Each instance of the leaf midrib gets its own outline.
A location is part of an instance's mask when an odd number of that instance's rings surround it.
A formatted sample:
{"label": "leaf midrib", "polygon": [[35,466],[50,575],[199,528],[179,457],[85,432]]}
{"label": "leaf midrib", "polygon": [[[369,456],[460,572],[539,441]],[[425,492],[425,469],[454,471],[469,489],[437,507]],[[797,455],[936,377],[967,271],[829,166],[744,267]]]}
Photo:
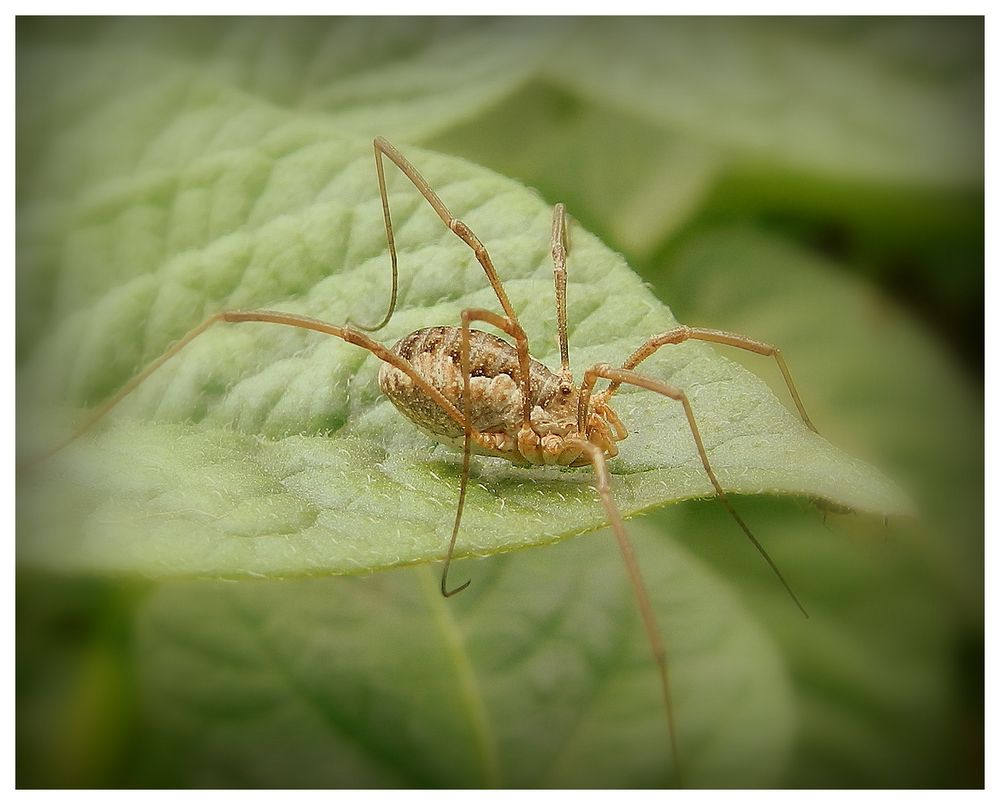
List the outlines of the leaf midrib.
{"label": "leaf midrib", "polygon": [[475,736],[477,752],[480,760],[483,783],[490,788],[498,788],[502,784],[495,730],[490,720],[479,681],[472,664],[462,632],[440,591],[429,566],[424,564],[419,567],[420,586],[434,623],[441,633],[447,655],[455,670],[459,682],[456,694],[468,718]]}

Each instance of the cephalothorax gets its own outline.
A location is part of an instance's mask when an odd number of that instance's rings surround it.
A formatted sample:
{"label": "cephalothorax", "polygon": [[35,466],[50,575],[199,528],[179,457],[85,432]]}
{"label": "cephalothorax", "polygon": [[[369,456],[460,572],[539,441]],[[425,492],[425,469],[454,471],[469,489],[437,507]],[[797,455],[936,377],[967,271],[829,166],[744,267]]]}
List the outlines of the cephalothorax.
{"label": "cephalothorax", "polygon": [[[553,372],[530,356],[528,341],[485,247],[467,226],[453,215],[407,159],[384,138],[374,138],[374,153],[392,272],[390,303],[383,319],[374,326],[339,326],[304,316],[269,310],[228,310],[215,313],[185,335],[93,413],[66,441],[51,450],[50,454],[83,433],[171,357],[216,322],[268,322],[325,333],[364,348],[384,362],[378,378],[382,390],[406,417],[436,441],[462,450],[463,463],[458,503],[441,579],[441,591],[447,598],[467,587],[468,581],[452,590],[446,581],[461,521],[472,453],[499,457],[519,465],[592,466],[600,499],[622,553],[661,681],[675,770],[679,769],[676,735],[665,651],[635,557],[612,493],[607,461],[618,454],[617,444],[629,434],[609,402],[623,383],[638,386],[682,403],[697,452],[715,493],[797,602],[779,571],[728,500],[710,464],[691,406],[683,390],[636,372],[636,367],[660,348],[693,339],[732,346],[775,358],[803,421],[813,429],[778,348],[737,334],[682,325],[648,338],[618,367],[601,362],[584,370],[578,386],[571,373],[567,335],[566,292],[568,241],[565,207],[561,204],[554,206],[551,241],[561,367]],[[361,331],[378,331],[391,320],[397,300],[397,258],[384,176],[383,157],[387,157],[407,176],[447,227],[472,249],[496,295],[503,314],[480,308],[462,310],[460,325],[421,328],[387,348]],[[472,322],[485,322],[507,335],[513,343],[472,328]],[[607,387],[594,391],[597,381],[609,380]]]}

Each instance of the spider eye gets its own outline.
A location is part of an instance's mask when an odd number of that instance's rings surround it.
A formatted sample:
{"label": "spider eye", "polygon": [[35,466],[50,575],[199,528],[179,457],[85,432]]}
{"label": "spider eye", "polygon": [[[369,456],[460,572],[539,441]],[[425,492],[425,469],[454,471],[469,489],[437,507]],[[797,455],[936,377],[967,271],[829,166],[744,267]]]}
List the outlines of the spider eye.
{"label": "spider eye", "polygon": [[564,395],[569,395],[571,391],[571,387],[567,384],[562,384],[560,388],[560,392]]}

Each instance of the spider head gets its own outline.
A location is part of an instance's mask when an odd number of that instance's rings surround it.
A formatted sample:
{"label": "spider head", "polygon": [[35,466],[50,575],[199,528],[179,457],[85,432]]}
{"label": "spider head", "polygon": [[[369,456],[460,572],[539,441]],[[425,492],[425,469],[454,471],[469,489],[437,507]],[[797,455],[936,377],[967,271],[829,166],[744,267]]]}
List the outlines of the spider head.
{"label": "spider head", "polygon": [[567,436],[577,431],[577,425],[579,390],[573,383],[563,379],[548,399],[534,407],[531,417],[532,428],[540,435],[554,434],[560,436]]}

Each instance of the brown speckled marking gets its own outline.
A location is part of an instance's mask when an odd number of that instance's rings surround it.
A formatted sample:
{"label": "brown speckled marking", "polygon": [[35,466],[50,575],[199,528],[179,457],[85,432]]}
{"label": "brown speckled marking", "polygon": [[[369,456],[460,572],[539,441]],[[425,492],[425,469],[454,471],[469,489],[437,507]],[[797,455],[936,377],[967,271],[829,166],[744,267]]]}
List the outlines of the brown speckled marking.
{"label": "brown speckled marking", "polygon": [[[500,454],[521,464],[525,461],[519,454],[509,455],[516,445],[516,435],[521,425],[522,395],[517,350],[504,340],[482,331],[470,330],[470,414],[473,428],[481,433],[507,434],[512,437],[510,450],[483,450]],[[393,352],[410,362],[419,374],[462,411],[461,327],[436,326],[417,330],[400,339],[392,348]],[[383,364],[379,374],[379,386],[402,414],[438,440],[462,448],[464,432],[409,376],[390,364]],[[544,407],[559,390],[559,377],[538,361],[531,359],[532,407]]]}

